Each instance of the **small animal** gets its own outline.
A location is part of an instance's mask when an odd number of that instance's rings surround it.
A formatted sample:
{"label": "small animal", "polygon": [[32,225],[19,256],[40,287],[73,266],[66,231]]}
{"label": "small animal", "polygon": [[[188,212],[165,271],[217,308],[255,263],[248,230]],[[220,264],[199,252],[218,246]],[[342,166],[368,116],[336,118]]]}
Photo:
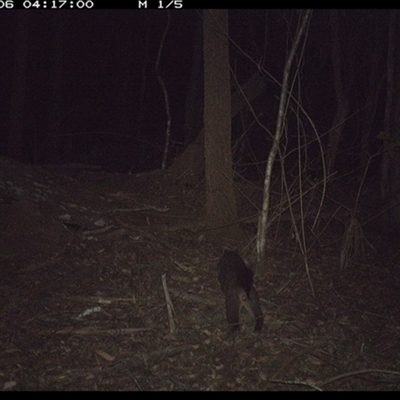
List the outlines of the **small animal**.
{"label": "small animal", "polygon": [[225,250],[223,256],[218,262],[219,272],[219,282],[225,298],[226,317],[232,331],[235,332],[239,330],[239,314],[242,303],[253,317],[255,325],[254,331],[259,332],[262,330],[264,320],[262,311],[260,306],[260,302],[258,294],[253,284],[253,271],[247,267],[243,259],[235,252]]}

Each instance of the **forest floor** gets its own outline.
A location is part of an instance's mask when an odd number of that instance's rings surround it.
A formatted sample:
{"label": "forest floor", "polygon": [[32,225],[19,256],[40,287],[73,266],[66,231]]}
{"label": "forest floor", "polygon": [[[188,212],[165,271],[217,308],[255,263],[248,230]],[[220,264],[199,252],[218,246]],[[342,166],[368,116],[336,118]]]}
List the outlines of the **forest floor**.
{"label": "forest floor", "polygon": [[[248,237],[240,243],[210,241],[201,223],[205,197],[203,184],[192,188],[164,181],[160,174],[121,175],[81,167],[35,167],[0,157],[0,390],[308,390],[400,390],[400,354],[399,251],[390,238],[366,226],[362,237],[365,247],[363,254],[350,260],[340,269],[341,245],[346,226],[333,218],[308,255],[307,267],[284,221],[269,238],[267,263],[255,279],[265,318],[264,331],[256,336],[252,331],[253,321],[243,312],[241,332],[234,337],[229,332],[224,311],[224,300],[217,281],[217,262],[225,248],[235,248],[248,260],[254,259],[255,209],[250,203],[260,204],[260,190],[238,182],[238,200],[240,217],[248,222],[244,227]],[[174,308],[169,316],[165,294]]]}

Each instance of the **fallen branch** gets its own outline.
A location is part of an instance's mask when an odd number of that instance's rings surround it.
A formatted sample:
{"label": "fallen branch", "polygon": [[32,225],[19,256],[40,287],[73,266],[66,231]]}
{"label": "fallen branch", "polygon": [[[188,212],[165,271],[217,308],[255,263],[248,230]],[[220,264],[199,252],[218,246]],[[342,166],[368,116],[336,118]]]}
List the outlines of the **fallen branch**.
{"label": "fallen branch", "polygon": [[101,304],[109,304],[123,302],[132,303],[136,302],[134,298],[107,298],[91,296],[86,297],[82,296],[73,296],[69,299],[84,302],[89,302]]}
{"label": "fallen branch", "polygon": [[152,330],[152,328],[133,328],[111,329],[102,329],[95,327],[88,327],[81,329],[76,329],[72,327],[56,330],[44,330],[43,332],[59,334],[87,335],[100,334],[116,335],[119,334],[129,334]]}
{"label": "fallen branch", "polygon": [[320,384],[319,387],[322,387],[337,380],[356,375],[359,375],[369,373],[376,373],[385,374],[400,375],[400,372],[396,371],[387,370],[371,369],[367,369],[363,370],[355,371],[338,375],[327,380]]}
{"label": "fallen branch", "polygon": [[174,335],[176,330],[175,321],[174,323],[173,314],[174,310],[173,306],[168,290],[166,280],[166,274],[162,274],[162,283],[166,300],[167,309],[169,322],[170,330],[170,335]]}

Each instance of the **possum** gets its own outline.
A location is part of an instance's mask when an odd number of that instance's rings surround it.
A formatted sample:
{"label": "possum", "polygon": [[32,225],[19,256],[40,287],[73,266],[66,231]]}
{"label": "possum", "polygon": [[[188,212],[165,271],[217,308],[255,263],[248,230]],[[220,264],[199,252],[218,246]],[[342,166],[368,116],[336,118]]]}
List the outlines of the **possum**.
{"label": "possum", "polygon": [[242,303],[254,318],[254,331],[261,332],[263,326],[264,320],[257,291],[253,284],[253,271],[247,267],[243,259],[235,252],[226,250],[218,263],[219,271],[218,279],[225,298],[226,318],[233,332],[237,332],[240,328],[239,319],[239,315]]}

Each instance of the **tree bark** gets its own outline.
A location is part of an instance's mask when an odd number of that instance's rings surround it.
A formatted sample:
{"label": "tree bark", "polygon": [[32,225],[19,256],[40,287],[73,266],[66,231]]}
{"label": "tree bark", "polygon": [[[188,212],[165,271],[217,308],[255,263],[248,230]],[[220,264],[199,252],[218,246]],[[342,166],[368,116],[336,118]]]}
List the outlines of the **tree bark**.
{"label": "tree bark", "polygon": [[[174,160],[168,170],[168,177],[170,181],[174,182],[178,180],[182,184],[194,187],[204,178],[204,129],[202,129],[195,140],[185,149],[183,153]],[[240,111],[244,109],[256,98],[264,92],[266,85],[266,78],[257,70],[239,90],[233,93],[231,97],[231,118],[234,118]]]}
{"label": "tree bark", "polygon": [[238,225],[232,224],[237,218],[237,210],[233,187],[232,155],[231,146],[231,102],[229,56],[228,27],[228,10],[204,10],[204,121],[205,155],[206,194],[207,226],[214,229],[208,230],[209,236],[223,236],[236,237],[239,233]]}
{"label": "tree bark", "polygon": [[261,267],[265,260],[266,254],[266,241],[267,225],[270,201],[270,192],[273,164],[278,153],[280,143],[283,133],[289,94],[289,82],[291,68],[296,52],[309,20],[312,14],[312,10],[306,10],[296,33],[284,67],[282,84],[277,119],[276,128],[271,149],[269,153],[267,163],[264,180],[263,197],[262,207],[258,222],[257,239],[257,255],[258,261],[257,270],[260,271]]}

